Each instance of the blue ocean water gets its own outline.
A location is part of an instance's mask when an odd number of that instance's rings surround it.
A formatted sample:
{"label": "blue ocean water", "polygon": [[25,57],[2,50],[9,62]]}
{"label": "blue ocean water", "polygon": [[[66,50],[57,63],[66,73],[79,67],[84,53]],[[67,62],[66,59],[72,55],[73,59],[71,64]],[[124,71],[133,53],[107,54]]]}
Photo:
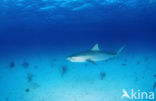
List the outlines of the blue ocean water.
{"label": "blue ocean water", "polygon": [[[151,92],[155,93],[156,89],[156,30],[156,0],[0,0],[0,92],[0,101],[134,101],[148,101],[150,100],[155,101],[156,97],[152,99]],[[125,49],[118,55],[109,60],[96,62],[96,65],[90,62],[78,63],[71,62],[67,60],[67,57],[75,53],[82,51],[91,50],[95,44],[99,44],[100,50],[111,52],[117,52],[121,46],[126,45]],[[122,97],[124,89],[130,96],[130,98],[126,97]],[[132,90],[137,94],[131,97]],[[141,96],[143,91],[144,92],[148,93]]]}

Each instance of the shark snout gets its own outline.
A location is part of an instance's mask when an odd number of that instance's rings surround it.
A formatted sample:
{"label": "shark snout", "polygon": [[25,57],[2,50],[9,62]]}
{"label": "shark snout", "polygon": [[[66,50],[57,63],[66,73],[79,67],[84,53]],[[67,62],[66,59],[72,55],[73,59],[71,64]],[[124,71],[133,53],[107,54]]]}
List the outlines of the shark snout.
{"label": "shark snout", "polygon": [[71,62],[75,62],[75,59],[72,57],[67,57],[67,60]]}
{"label": "shark snout", "polygon": [[72,57],[67,57],[66,59],[70,61],[72,60]]}

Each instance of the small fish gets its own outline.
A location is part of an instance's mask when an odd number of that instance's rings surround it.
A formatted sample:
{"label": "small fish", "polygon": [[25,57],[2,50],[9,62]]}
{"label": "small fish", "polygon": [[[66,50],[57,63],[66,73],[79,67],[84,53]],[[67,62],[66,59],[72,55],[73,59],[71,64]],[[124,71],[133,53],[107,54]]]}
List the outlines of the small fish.
{"label": "small fish", "polygon": [[34,76],[33,74],[29,73],[27,73],[27,78],[28,82],[32,82],[32,80]]}
{"label": "small fish", "polygon": [[66,73],[67,71],[67,67],[66,66],[62,66],[61,70],[61,74],[62,78]]}
{"label": "small fish", "polygon": [[29,93],[27,92],[30,92],[30,89],[28,88],[26,88],[25,91],[25,92]]}
{"label": "small fish", "polygon": [[156,77],[156,73],[155,75],[152,76],[155,77]]}
{"label": "small fish", "polygon": [[96,61],[102,61],[110,59],[116,56],[121,53],[121,52],[125,47],[126,46],[121,47],[117,52],[113,53],[103,51],[99,49],[98,44],[96,44],[91,50],[87,51],[80,52],[67,57],[67,61],[68,60],[72,62],[88,62],[94,64],[95,64]]}
{"label": "small fish", "polygon": [[15,64],[12,60],[12,63],[11,61],[9,67],[12,68],[16,67],[15,66]]}
{"label": "small fish", "polygon": [[103,80],[106,75],[106,73],[104,72],[100,72],[101,81],[102,80]]}

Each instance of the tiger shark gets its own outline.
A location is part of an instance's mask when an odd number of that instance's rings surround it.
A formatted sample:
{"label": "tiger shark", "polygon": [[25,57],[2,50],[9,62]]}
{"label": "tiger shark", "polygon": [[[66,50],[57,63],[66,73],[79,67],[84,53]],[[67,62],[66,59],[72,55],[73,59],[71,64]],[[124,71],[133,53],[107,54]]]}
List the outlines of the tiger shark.
{"label": "tiger shark", "polygon": [[79,52],[71,55],[67,57],[67,61],[68,60],[71,62],[80,62],[78,63],[83,62],[88,62],[93,64],[97,64],[94,62],[98,61],[102,61],[110,59],[120,54],[121,52],[125,47],[126,46],[122,46],[117,52],[113,53],[100,50],[98,44],[95,44],[93,48],[91,50]]}

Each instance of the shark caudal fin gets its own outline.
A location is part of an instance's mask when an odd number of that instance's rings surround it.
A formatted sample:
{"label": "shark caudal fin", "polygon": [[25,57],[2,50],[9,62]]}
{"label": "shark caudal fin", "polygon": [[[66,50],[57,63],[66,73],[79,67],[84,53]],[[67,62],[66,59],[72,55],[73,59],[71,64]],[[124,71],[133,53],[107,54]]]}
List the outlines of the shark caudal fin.
{"label": "shark caudal fin", "polygon": [[117,52],[116,54],[120,54],[125,47],[126,46],[122,46]]}

